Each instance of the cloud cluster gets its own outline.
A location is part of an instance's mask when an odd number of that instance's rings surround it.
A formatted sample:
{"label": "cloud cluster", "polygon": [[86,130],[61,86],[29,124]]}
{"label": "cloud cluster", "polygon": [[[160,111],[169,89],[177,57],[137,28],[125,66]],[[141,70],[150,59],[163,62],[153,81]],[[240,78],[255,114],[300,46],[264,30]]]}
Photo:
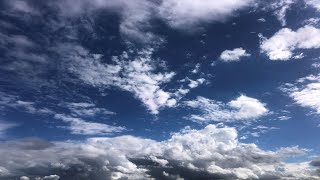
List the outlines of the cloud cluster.
{"label": "cloud cluster", "polygon": [[245,144],[238,141],[236,129],[227,127],[219,128],[213,125],[209,125],[202,129],[198,130],[187,128],[178,133],[174,133],[170,139],[161,142],[130,136],[122,136],[111,138],[90,138],[83,142],[74,142],[70,141],[62,142],[49,142],[38,139],[27,139],[4,142],[0,144],[0,154],[6,153],[6,155],[0,159],[0,178],[14,178],[24,176],[31,179],[44,176],[59,177],[62,179],[98,179],[122,179],[126,178],[135,179],[149,179],[153,178],[164,179],[171,179],[167,177],[180,177],[185,178],[195,176],[195,178],[201,177],[227,179],[257,179],[266,178],[275,179],[282,178],[311,179],[317,179],[316,166],[305,163],[285,163],[281,160],[288,156],[293,156],[303,154],[305,150],[294,147],[283,148],[276,151],[263,151],[254,144]]}
{"label": "cloud cluster", "polygon": [[217,1],[203,0],[199,1],[189,0],[163,0],[161,5],[159,8],[160,16],[167,21],[170,26],[174,28],[181,29],[185,29],[190,31],[189,27],[192,27],[204,22],[207,23],[220,21],[220,22],[225,20],[229,17],[235,15],[236,11],[243,9],[251,5],[255,1],[251,0],[231,0]]}
{"label": "cloud cluster", "polygon": [[193,108],[199,110],[201,114],[192,114],[189,118],[197,122],[223,121],[246,120],[250,120],[255,119],[267,114],[269,111],[265,106],[265,104],[256,99],[242,95],[236,99],[229,102],[225,104],[225,103],[209,99],[199,96],[197,99],[184,102],[185,106]]}
{"label": "cloud cluster", "polygon": [[[161,42],[161,38],[156,35],[152,32],[152,20],[159,19],[163,21],[173,28],[180,29],[187,31],[192,31],[191,29],[203,23],[221,22],[230,17],[235,16],[238,11],[250,6],[253,4],[254,0],[227,0],[220,2],[205,0],[200,1],[184,0],[165,0],[157,1],[141,0],[137,2],[122,0],[84,0],[80,1],[74,0],[70,0],[66,1],[62,0],[56,0],[58,1],[43,3],[46,7],[52,9],[61,17],[69,18],[85,16],[91,16],[97,12],[104,10],[117,15],[120,17],[119,28],[120,34],[127,39],[147,43],[157,43]],[[10,1],[6,0],[4,4],[7,4],[7,11],[14,15],[18,13],[25,15],[36,15],[41,16],[41,14],[44,9],[33,5],[33,1],[28,1],[24,0],[20,1]]]}
{"label": "cloud cluster", "polygon": [[180,99],[192,89],[197,87],[205,82],[204,78],[193,80],[189,78],[185,78],[182,82],[188,82],[188,87],[174,89],[170,91],[165,89],[165,85],[171,81],[176,74],[175,72],[169,71],[165,62],[159,59],[152,58],[154,49],[150,48],[136,52],[133,50],[124,51],[121,55],[113,57],[110,63],[102,62],[103,58],[101,55],[96,54],[92,54],[81,46],[76,46],[64,45],[59,47],[56,51],[61,55],[65,62],[68,71],[74,74],[85,83],[96,87],[109,89],[114,88],[129,92],[133,94],[138,99],[149,109],[152,114],[158,114],[160,109],[167,107],[174,107]]}
{"label": "cloud cluster", "polygon": [[163,69],[162,65],[165,65],[163,61],[157,61],[152,58],[152,49],[149,49],[139,52],[137,56],[133,57],[126,52],[119,56],[113,58],[112,64],[108,64],[102,63],[99,55],[92,55],[86,50],[82,48],[78,49],[72,48],[71,51],[63,55],[70,63],[68,70],[75,74],[86,83],[95,86],[105,88],[115,87],[125,91],[133,93],[135,97],[142,101],[145,106],[154,114],[158,113],[160,108],[168,106],[171,107],[176,104],[176,100],[172,97],[172,93],[168,92],[161,88],[161,85],[170,81],[175,74],[174,72],[160,72],[156,70]]}
{"label": "cloud cluster", "polygon": [[320,99],[314,97],[320,97],[320,74],[318,75],[312,75],[302,78],[298,79],[294,84],[287,83],[281,88],[284,92],[288,93],[291,98],[295,101],[295,103],[303,107],[307,107],[313,109],[316,113],[320,114]]}
{"label": "cloud cluster", "polygon": [[269,39],[263,38],[260,46],[262,52],[266,53],[270,60],[288,60],[293,57],[294,53],[292,52],[298,49],[313,49],[320,48],[320,29],[316,28],[312,26],[307,25],[294,31],[288,28],[281,29],[271,37]]}
{"label": "cloud cluster", "polygon": [[236,48],[232,50],[226,50],[221,53],[220,58],[223,61],[227,62],[240,61],[240,60],[242,57],[246,57],[250,56],[250,54],[246,52],[246,50],[242,48]]}

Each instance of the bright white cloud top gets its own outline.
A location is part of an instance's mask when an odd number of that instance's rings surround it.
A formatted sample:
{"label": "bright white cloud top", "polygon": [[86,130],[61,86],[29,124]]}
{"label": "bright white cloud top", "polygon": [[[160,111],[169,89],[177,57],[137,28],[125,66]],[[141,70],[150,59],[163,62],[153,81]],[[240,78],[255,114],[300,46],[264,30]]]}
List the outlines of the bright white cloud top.
{"label": "bright white cloud top", "polygon": [[250,54],[246,52],[246,50],[242,48],[236,48],[232,50],[226,50],[221,53],[220,58],[222,61],[226,62],[241,61],[239,60],[243,57],[247,57],[251,55]]}
{"label": "bright white cloud top", "polygon": [[288,28],[284,28],[280,30],[271,37],[267,39],[263,38],[260,47],[262,52],[266,53],[270,60],[290,60],[293,56],[295,50],[304,49],[315,49],[320,48],[320,29],[312,26],[304,26],[294,31]]}
{"label": "bright white cloud top", "polygon": [[291,84],[289,83],[285,85],[285,86],[281,88],[284,92],[287,92],[290,97],[299,105],[303,107],[307,107],[313,109],[316,113],[320,114],[320,98],[317,97],[320,97],[320,75],[311,75],[306,77],[298,79],[295,84]]}
{"label": "bright white cloud top", "polygon": [[175,28],[181,29],[185,29],[191,26],[197,25],[204,22],[209,23],[207,22],[223,21],[232,16],[237,11],[249,6],[253,4],[254,0],[230,0],[218,1],[204,0],[200,1],[188,0],[164,0],[159,8],[160,14],[169,24],[171,26]]}
{"label": "bright white cloud top", "polygon": [[[200,170],[220,178],[255,179],[267,177],[292,177],[300,179],[307,178],[316,179],[316,169],[307,163],[285,163],[281,159],[291,156],[297,156],[305,153],[306,150],[295,147],[290,147],[282,148],[277,151],[265,151],[261,149],[254,144],[247,144],[239,142],[237,132],[234,128],[225,127],[219,128],[214,125],[209,125],[204,128],[199,130],[187,128],[178,133],[174,133],[170,139],[160,142],[132,136],[121,136],[113,138],[90,138],[81,143],[73,142],[59,142],[51,143],[38,139],[28,139],[25,141],[11,141],[4,145],[0,144],[0,152],[7,154],[0,159],[0,163],[5,167],[0,167],[2,173],[8,175],[12,174],[24,176],[24,172],[37,170],[40,166],[44,167],[48,170],[55,169],[66,172],[73,167],[81,168],[83,171],[80,173],[75,172],[72,176],[79,177],[89,177],[102,176],[108,179],[118,179],[122,178],[139,179],[150,179],[151,177],[146,172],[153,166],[158,169],[173,177],[178,174],[165,172],[172,166],[181,168],[184,172],[195,173]],[[137,165],[131,162],[134,159],[150,163],[150,165]],[[38,162],[31,164],[27,162],[34,161]],[[97,163],[87,164],[88,161]]]}
{"label": "bright white cloud top", "polygon": [[270,111],[267,109],[265,104],[256,99],[243,95],[242,95],[237,98],[225,104],[221,102],[198,96],[196,100],[185,101],[185,106],[197,109],[202,113],[200,114],[192,114],[189,118],[197,122],[204,123],[202,122],[218,121],[222,122],[227,121],[233,121],[238,120],[242,121],[249,120],[253,120],[265,115]]}

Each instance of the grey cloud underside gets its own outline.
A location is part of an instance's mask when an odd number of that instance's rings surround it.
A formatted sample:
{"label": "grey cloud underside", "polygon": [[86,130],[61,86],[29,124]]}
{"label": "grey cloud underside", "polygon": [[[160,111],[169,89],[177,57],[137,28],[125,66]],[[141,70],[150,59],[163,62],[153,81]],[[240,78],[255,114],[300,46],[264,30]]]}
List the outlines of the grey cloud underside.
{"label": "grey cloud underside", "polygon": [[173,134],[171,138],[165,141],[157,142],[149,139],[145,139],[132,136],[121,136],[113,138],[90,138],[83,142],[70,141],[62,142],[49,142],[39,139],[26,139],[6,142],[1,144],[0,152],[7,154],[0,159],[0,178],[4,179],[25,176],[32,179],[38,177],[42,177],[52,175],[56,175],[63,179],[148,179],[152,178],[169,179],[174,179],[178,177],[189,179],[195,178],[212,179],[279,179],[289,177],[297,179],[317,179],[317,160],[311,162],[297,163],[283,163],[283,157],[305,154],[306,150],[295,147],[282,148],[277,151],[266,151],[262,150],[254,144],[246,144],[238,142],[237,131],[233,128],[224,127],[220,128],[213,125],[209,125],[203,129],[197,130],[186,128],[180,132]]}

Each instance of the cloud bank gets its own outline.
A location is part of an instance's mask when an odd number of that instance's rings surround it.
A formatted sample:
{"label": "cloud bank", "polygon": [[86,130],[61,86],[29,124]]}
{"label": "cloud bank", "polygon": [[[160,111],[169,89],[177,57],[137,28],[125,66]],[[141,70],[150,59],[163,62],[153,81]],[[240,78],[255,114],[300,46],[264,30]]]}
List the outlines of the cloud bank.
{"label": "cloud bank", "polygon": [[72,141],[58,142],[50,142],[39,139],[27,139],[4,142],[0,144],[0,154],[7,154],[0,159],[0,179],[21,177],[23,176],[32,179],[39,177],[58,177],[61,179],[76,179],[80,180],[89,178],[94,180],[99,179],[149,179],[153,178],[164,179],[170,179],[174,177],[189,178],[193,175],[200,175],[196,177],[208,178],[233,179],[273,179],[284,178],[307,179],[317,179],[318,172],[316,171],[317,167],[315,162],[309,164],[309,162],[299,163],[286,163],[282,160],[288,156],[294,156],[304,154],[305,150],[294,147],[281,148],[277,151],[265,151],[261,149],[254,144],[245,144],[238,141],[237,132],[234,128],[225,127],[219,128],[214,125],[209,125],[202,129],[198,130],[186,128],[177,133],[174,133],[170,139],[161,142],[132,136],[122,136],[111,138],[90,138],[83,142]]}

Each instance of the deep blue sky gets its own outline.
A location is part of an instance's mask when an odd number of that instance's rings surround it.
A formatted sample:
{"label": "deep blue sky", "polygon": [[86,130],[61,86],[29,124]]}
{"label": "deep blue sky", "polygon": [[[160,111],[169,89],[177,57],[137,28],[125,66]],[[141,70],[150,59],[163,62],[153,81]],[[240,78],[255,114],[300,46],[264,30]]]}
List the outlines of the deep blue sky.
{"label": "deep blue sky", "polygon": [[[168,140],[175,133],[188,126],[192,129],[203,129],[209,124],[232,127],[237,130],[239,143],[253,143],[265,151],[275,151],[283,147],[296,147],[308,149],[308,153],[292,161],[309,161],[320,152],[319,136],[320,114],[320,59],[320,20],[319,1],[310,2],[301,0],[274,1],[267,3],[251,0],[235,1],[233,5],[226,3],[195,2],[187,1],[176,8],[173,0],[167,0],[170,8],[166,7],[165,1],[118,2],[112,1],[84,1],[74,4],[73,0],[68,1],[46,2],[34,0],[8,1],[0,1],[0,138],[3,143],[31,137],[60,142],[71,140],[83,141],[93,137],[116,137],[127,135],[160,141]],[[240,107],[233,106],[232,102],[240,105]],[[277,58],[272,57],[272,53],[276,53]],[[287,50],[292,54],[286,57]],[[223,57],[224,52],[230,59]],[[312,84],[315,88],[307,88]],[[122,69],[116,74],[117,68]],[[186,93],[178,92],[183,89]]]}

